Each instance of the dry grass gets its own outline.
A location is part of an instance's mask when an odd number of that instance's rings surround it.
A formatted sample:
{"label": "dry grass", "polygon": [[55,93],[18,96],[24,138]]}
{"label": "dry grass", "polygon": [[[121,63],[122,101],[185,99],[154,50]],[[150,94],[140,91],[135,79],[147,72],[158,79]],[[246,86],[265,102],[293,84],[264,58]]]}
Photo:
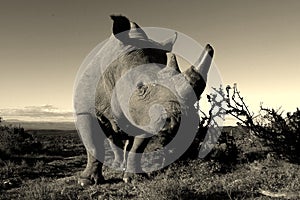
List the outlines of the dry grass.
{"label": "dry grass", "polygon": [[[42,142],[44,149],[40,154],[20,155],[16,155],[10,159],[4,159],[0,160],[0,199],[97,199],[190,199],[272,199],[266,195],[271,196],[275,194],[283,194],[291,196],[279,196],[279,198],[296,199],[300,197],[294,195],[300,190],[300,166],[289,162],[279,158],[260,146],[259,141],[256,141],[252,138],[245,139],[241,134],[242,129],[234,129],[236,137],[236,144],[240,151],[236,162],[234,166],[230,166],[230,170],[221,170],[223,163],[213,156],[205,160],[193,160],[174,164],[152,176],[149,180],[142,180],[127,184],[121,181],[122,173],[114,171],[106,167],[104,169],[104,175],[108,182],[101,185],[96,185],[84,188],[77,184],[76,176],[85,166],[86,158],[84,148],[78,138],[77,133],[67,133],[58,135],[44,134],[37,135],[38,139]],[[109,151],[107,155],[112,155]]]}

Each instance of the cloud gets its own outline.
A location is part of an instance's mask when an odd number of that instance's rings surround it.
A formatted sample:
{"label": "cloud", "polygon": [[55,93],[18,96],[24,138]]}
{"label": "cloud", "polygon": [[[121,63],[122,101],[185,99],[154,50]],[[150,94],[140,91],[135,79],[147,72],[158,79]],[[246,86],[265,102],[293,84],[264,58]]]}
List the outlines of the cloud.
{"label": "cloud", "polygon": [[62,120],[67,121],[71,121],[73,118],[73,113],[74,112],[61,110],[56,107],[52,105],[44,105],[40,106],[27,106],[23,108],[4,109],[0,109],[0,116],[4,118],[5,119],[15,119],[33,121],[58,121]]}

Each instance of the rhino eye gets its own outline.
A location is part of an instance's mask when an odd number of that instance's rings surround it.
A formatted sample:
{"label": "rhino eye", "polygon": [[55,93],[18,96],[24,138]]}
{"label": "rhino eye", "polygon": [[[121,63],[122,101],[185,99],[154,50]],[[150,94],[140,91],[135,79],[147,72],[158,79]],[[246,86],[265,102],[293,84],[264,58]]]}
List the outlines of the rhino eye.
{"label": "rhino eye", "polygon": [[137,89],[141,89],[144,85],[144,83],[142,82],[138,82],[137,85]]}

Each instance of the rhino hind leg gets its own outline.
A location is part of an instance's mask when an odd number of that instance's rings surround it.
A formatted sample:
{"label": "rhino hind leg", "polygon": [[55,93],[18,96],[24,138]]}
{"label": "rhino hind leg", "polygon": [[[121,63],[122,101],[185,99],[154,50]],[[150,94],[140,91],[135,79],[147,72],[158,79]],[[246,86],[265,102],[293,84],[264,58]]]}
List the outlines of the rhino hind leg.
{"label": "rhino hind leg", "polygon": [[124,147],[124,145],[122,141],[120,139],[113,137],[113,139],[108,139],[111,149],[112,150],[114,155],[114,159],[112,165],[113,168],[120,169],[124,168],[123,163],[124,165],[124,160],[125,160],[123,151]]}
{"label": "rhino hind leg", "polygon": [[126,140],[124,145],[123,156],[123,162],[122,164],[123,170],[126,170],[127,164],[128,153],[132,146],[133,142],[133,138],[130,138]]}

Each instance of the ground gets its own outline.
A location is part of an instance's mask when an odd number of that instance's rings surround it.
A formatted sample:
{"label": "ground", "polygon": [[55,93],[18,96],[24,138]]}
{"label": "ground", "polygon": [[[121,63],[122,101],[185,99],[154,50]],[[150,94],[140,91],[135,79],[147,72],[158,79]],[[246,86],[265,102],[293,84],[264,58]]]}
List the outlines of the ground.
{"label": "ground", "polygon": [[[0,199],[125,199],[224,199],[271,199],[277,196],[277,199],[299,199],[298,192],[300,188],[300,166],[289,162],[282,158],[273,154],[259,144],[259,139],[245,137],[243,130],[236,128],[228,128],[227,132],[231,132],[235,139],[235,145],[238,150],[233,154],[237,156],[231,163],[232,156],[225,155],[226,144],[220,144],[209,159],[201,160],[199,159],[176,163],[158,172],[151,175],[150,179],[143,179],[137,180],[130,184],[122,182],[122,172],[118,172],[104,166],[104,175],[107,180],[105,184],[82,187],[77,184],[76,176],[84,169],[86,162],[85,150],[75,130],[44,130],[30,131],[43,145],[41,152],[15,156],[8,158],[0,156]],[[106,156],[108,161],[112,160],[112,152],[108,150]],[[228,158],[230,163],[218,158],[223,150],[224,158]]]}

